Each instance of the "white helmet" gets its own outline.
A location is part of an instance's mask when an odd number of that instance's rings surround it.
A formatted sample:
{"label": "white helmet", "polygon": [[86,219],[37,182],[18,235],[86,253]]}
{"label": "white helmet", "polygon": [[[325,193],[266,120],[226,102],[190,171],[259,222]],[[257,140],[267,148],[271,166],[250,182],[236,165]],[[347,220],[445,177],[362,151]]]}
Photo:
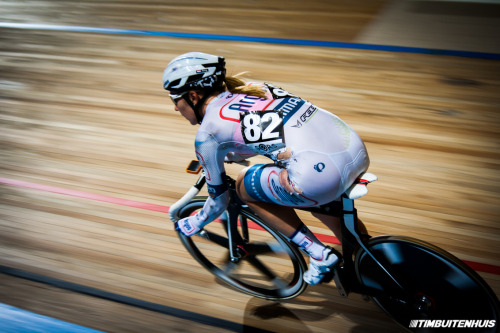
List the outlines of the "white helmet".
{"label": "white helmet", "polygon": [[178,95],[193,89],[213,89],[222,86],[225,76],[225,61],[224,57],[198,52],[190,52],[181,55],[172,60],[165,69],[163,76],[163,85],[164,89],[169,90],[171,94]]}

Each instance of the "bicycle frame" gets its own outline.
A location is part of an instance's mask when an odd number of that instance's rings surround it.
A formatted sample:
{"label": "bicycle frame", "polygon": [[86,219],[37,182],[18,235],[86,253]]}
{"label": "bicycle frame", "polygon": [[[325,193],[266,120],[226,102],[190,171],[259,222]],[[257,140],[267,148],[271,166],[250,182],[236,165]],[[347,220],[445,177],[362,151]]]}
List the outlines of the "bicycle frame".
{"label": "bicycle frame", "polygon": [[[325,283],[333,278],[341,296],[346,297],[352,292],[370,297],[387,314],[403,327],[408,328],[415,319],[430,319],[457,318],[474,320],[483,314],[495,319],[500,318],[500,305],[494,293],[480,276],[451,254],[431,244],[410,237],[394,236],[373,237],[360,231],[357,213],[353,200],[347,196],[353,192],[347,191],[339,200],[325,205],[296,209],[334,216],[340,218],[342,254],[339,263],[324,279]],[[307,268],[303,256],[296,245],[257,215],[238,197],[234,179],[227,177],[230,199],[226,212],[220,216],[224,230],[217,226],[201,230],[198,235],[207,239],[211,245],[221,246],[226,258],[214,263],[200,251],[194,240],[180,233],[179,237],[193,257],[212,273],[239,291],[258,297],[278,301],[298,296],[305,290],[306,284],[303,279],[303,274]],[[177,202],[171,206],[169,213],[173,222],[202,208],[207,196],[195,198],[205,184],[205,176],[201,175],[195,185]],[[284,278],[256,256],[280,253],[285,248],[292,261],[291,279]],[[271,288],[262,288],[258,285],[249,284],[230,273],[247,264],[255,268],[259,279],[264,275],[265,283],[271,282]],[[252,219],[281,245],[276,247],[274,242],[252,242],[253,234],[250,223]]]}
{"label": "bicycle frame", "polygon": [[[346,196],[342,196],[340,201],[336,201],[331,203],[315,207],[302,207],[296,209],[335,216],[339,216],[341,220],[341,225],[342,237],[341,241],[342,247],[343,265],[334,270],[333,275],[337,288],[341,296],[346,297],[352,292],[371,296],[375,296],[384,294],[384,290],[374,288],[365,286],[360,283],[355,275],[355,270],[353,258],[357,250],[361,248],[368,254],[394,284],[396,288],[400,293],[398,300],[404,303],[410,302],[411,298],[406,292],[405,288],[391,272],[390,268],[385,266],[377,259],[366,245],[364,241],[372,236],[361,233],[358,227],[358,222],[357,211],[354,205],[354,200],[350,199]],[[235,235],[239,235],[237,231],[239,212],[242,206],[248,207],[238,196],[235,187],[235,180],[226,175],[230,196],[230,200],[227,209],[229,222],[227,223],[228,245],[231,262],[238,262],[242,256],[238,251],[238,240],[235,239]],[[202,174],[195,185],[177,202],[170,208],[169,213],[172,220],[176,220],[176,211],[196,196],[206,183],[204,174]],[[245,219],[240,219],[240,224],[242,229],[243,239],[248,238],[248,226]]]}
{"label": "bicycle frame", "polygon": [[[243,205],[245,205],[243,201],[237,196],[235,186],[235,181],[231,178],[227,176],[227,180],[229,184],[230,194],[230,199],[229,204],[227,210],[229,219],[227,233],[228,233],[229,247],[230,260],[233,262],[237,262],[241,257],[237,254],[237,246],[234,238],[237,233],[237,225],[240,208]],[[248,225],[245,217],[239,221],[240,222],[243,235],[243,240],[248,240]]]}
{"label": "bicycle frame", "polygon": [[300,210],[315,212],[327,215],[336,216],[340,217],[342,239],[340,241],[342,246],[343,266],[337,267],[333,275],[334,279],[340,295],[346,297],[352,292],[372,296],[383,294],[383,290],[367,287],[359,283],[355,275],[355,271],[353,258],[357,249],[362,248],[374,261],[401,292],[401,296],[405,299],[409,299],[404,287],[390,271],[390,269],[382,264],[373,254],[365,244],[365,239],[372,238],[367,234],[363,234],[359,229],[357,211],[354,205],[354,200],[343,195],[340,200],[317,207],[296,208]]}

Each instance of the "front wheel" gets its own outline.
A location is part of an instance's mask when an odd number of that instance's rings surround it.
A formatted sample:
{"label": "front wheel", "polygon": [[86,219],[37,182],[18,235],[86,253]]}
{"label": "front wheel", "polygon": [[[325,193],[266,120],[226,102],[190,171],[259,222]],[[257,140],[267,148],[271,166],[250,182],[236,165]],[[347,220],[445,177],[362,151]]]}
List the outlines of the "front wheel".
{"label": "front wheel", "polygon": [[366,251],[360,248],[355,257],[355,268],[359,282],[370,290],[378,291],[372,297],[376,304],[403,327],[412,331],[421,332],[427,332],[430,327],[450,328],[464,332],[470,331],[479,332],[497,332],[498,319],[500,311],[499,301],[495,294],[482,278],[474,271],[457,258],[445,251],[428,243],[412,238],[393,236],[383,236],[370,239],[367,243],[367,247],[373,254],[405,288],[404,297],[400,289],[392,282]]}
{"label": "front wheel", "polygon": [[[179,231],[179,237],[186,248],[195,259],[213,274],[229,285],[238,290],[256,297],[274,300],[287,299],[295,297],[302,293],[307,286],[303,278],[303,274],[307,268],[304,260],[299,250],[279,233],[273,229],[247,209],[241,208],[238,217],[238,230],[233,239],[237,246],[238,260],[231,260],[229,253],[228,224],[227,213],[222,214],[220,218],[210,223],[198,234],[187,237]],[[206,201],[206,197],[196,197],[179,211],[179,218],[191,216],[201,209]]]}

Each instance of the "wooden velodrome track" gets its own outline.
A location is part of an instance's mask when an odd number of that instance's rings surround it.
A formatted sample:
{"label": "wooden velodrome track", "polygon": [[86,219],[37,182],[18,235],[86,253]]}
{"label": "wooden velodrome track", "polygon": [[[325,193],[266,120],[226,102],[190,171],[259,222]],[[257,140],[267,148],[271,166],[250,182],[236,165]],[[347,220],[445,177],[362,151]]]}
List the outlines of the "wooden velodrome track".
{"label": "wooden velodrome track", "polygon": [[[400,330],[372,303],[355,296],[343,300],[331,286],[310,287],[300,298],[278,304],[259,300],[225,288],[188,256],[176,236],[164,208],[172,204],[191,186],[196,177],[184,173],[185,164],[194,157],[192,141],[197,130],[176,113],[161,85],[161,73],[170,59],[179,54],[193,50],[225,55],[230,74],[249,70],[248,79],[272,82],[341,116],[365,139],[371,158],[371,171],[379,176],[379,182],[371,185],[369,195],[358,201],[358,210],[372,234],[401,234],[420,238],[446,249],[475,267],[499,296],[500,292],[499,174],[500,66],[499,61],[466,57],[305,46],[109,33],[3,27],[0,31],[0,265],[236,323],[242,332],[254,328],[282,332],[371,332]],[[0,1],[0,22],[94,27],[353,42],[370,27],[388,1],[317,1],[276,2],[186,1],[121,0],[109,1],[11,1]],[[225,331],[219,327],[201,324],[47,286],[2,274],[0,279],[0,302],[108,332]],[[303,215],[318,234],[328,234],[324,227]],[[477,52],[492,43],[477,44]],[[228,173],[236,174],[239,168],[231,166]]]}

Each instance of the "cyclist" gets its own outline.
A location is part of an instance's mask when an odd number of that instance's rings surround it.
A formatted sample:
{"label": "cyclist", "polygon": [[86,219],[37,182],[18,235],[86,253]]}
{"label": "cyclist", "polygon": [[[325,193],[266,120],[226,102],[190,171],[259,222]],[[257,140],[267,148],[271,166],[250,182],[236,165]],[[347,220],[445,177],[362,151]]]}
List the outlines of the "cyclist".
{"label": "cyclist", "polygon": [[[358,135],[338,117],[286,91],[271,84],[246,83],[237,76],[226,76],[225,57],[196,52],[190,52],[177,57],[168,64],[163,75],[163,88],[168,90],[175,107],[192,125],[200,124],[195,141],[195,153],[204,170],[210,195],[202,210],[195,215],[176,222],[176,228],[188,236],[196,234],[204,226],[218,217],[227,207],[229,196],[225,182],[224,162],[240,161],[255,155],[264,155],[271,159],[272,163],[254,165],[243,170],[238,177],[236,185],[238,194],[253,211],[309,254],[310,260],[308,271],[304,275],[305,281],[312,285],[320,283],[324,277],[339,261],[339,253],[332,248],[324,245],[304,224],[295,212],[294,207],[316,206],[334,201],[368,168],[369,158],[364,144]],[[339,218],[318,214],[313,214],[319,219],[340,238]]]}

